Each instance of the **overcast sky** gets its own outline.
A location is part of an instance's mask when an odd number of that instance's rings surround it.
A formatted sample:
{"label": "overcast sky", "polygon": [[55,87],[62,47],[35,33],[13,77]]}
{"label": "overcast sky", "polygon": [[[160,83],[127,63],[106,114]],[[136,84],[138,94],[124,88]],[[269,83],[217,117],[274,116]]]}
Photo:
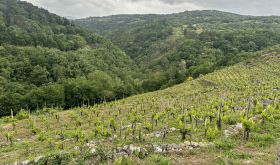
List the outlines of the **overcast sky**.
{"label": "overcast sky", "polygon": [[69,16],[77,18],[80,18],[92,16],[103,16],[119,14],[140,14],[155,13],[159,14],[174,13],[180,12],[188,10],[197,10],[212,9],[232,12],[241,14],[250,15],[280,15],[280,0],[25,0],[34,4],[47,9],[51,12],[55,13],[62,16]]}

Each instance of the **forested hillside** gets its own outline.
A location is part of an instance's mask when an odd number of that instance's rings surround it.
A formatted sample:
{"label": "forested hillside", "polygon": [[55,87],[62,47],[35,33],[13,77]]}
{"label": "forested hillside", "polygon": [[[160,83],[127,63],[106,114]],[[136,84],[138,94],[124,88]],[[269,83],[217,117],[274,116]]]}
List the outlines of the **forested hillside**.
{"label": "forested hillside", "polygon": [[234,64],[257,55],[255,52],[276,44],[280,43],[280,17],[263,17],[245,16],[217,11],[189,11],[181,13],[166,15],[120,15],[105,17],[94,17],[78,20],[75,22],[86,28],[94,31],[104,36],[112,41],[131,57],[145,75],[143,85],[143,89],[153,90],[163,88],[184,81],[187,76],[199,77],[199,75],[208,73],[226,66]]}
{"label": "forested hillside", "polygon": [[29,3],[15,0],[0,0],[0,112],[0,116],[9,115],[12,110],[15,114],[21,109],[36,110],[45,107],[58,107],[66,109],[72,107],[117,99],[146,91],[151,91],[168,87],[182,82],[191,76],[195,78],[223,67],[231,65],[246,59],[255,57],[260,55],[255,52],[280,43],[279,17],[261,17],[243,16],[229,13],[214,11],[196,11],[167,15],[124,15],[84,19],[75,21],[89,30],[84,30],[65,18],[50,13]]}
{"label": "forested hillside", "polygon": [[97,35],[76,26],[68,20],[40,8],[36,7],[29,3],[15,0],[1,0],[0,3],[0,116],[9,115],[12,110],[15,114],[21,109],[37,110],[46,107],[56,107],[67,108],[84,104],[92,104],[105,99],[112,100],[133,94],[138,92],[139,83],[136,75],[133,70],[134,66],[133,61],[125,53],[108,41]]}

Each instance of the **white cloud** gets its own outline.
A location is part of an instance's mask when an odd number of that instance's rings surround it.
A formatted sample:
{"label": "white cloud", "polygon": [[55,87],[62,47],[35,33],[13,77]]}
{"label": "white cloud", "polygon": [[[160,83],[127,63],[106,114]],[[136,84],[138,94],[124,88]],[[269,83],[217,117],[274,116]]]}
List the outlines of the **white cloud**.
{"label": "white cloud", "polygon": [[153,13],[160,14],[175,13],[190,10],[213,9],[232,12],[243,14],[256,15],[280,15],[280,10],[278,9],[280,5],[280,0],[25,0],[32,3],[35,5],[45,8],[54,13],[64,16],[70,16],[78,18],[92,16],[102,16],[118,14],[144,14]]}
{"label": "white cloud", "polygon": [[120,14],[146,14],[155,13],[160,14],[175,13],[188,10],[198,10],[203,8],[198,5],[187,2],[182,3],[178,4],[174,4],[166,3],[160,0],[142,0],[138,1],[126,0],[25,0],[32,3],[35,5],[45,8],[54,13],[65,16],[81,17],[96,16],[100,16]]}

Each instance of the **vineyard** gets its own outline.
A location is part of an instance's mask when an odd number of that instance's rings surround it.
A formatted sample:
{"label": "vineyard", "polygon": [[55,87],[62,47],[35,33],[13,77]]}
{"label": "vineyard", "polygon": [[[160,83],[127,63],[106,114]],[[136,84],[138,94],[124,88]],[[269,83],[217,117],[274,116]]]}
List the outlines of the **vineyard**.
{"label": "vineyard", "polygon": [[15,115],[11,112],[11,116],[0,118],[0,164],[12,164],[16,162],[24,164],[74,164],[78,162],[82,164],[273,164],[277,159],[277,152],[280,147],[280,110],[280,64],[280,57],[277,52],[271,51],[260,57],[232,66],[222,69],[210,74],[201,76],[194,80],[190,77],[184,83],[164,90],[133,96],[125,99],[108,102],[91,107],[85,106],[65,111],[58,108],[45,108],[44,111],[30,114],[26,109]]}

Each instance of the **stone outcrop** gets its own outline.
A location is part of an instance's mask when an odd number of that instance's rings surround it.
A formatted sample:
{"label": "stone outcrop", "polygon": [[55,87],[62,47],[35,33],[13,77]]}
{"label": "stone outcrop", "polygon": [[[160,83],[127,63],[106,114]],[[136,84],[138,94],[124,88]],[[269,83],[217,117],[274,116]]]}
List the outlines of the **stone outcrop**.
{"label": "stone outcrop", "polygon": [[230,126],[228,129],[224,130],[224,136],[226,137],[230,137],[238,134],[243,128],[242,123],[238,123],[238,124]]}
{"label": "stone outcrop", "polygon": [[162,131],[158,131],[148,134],[143,135],[146,137],[158,137],[156,138],[161,137],[165,134],[163,133],[171,133],[177,131],[179,131],[179,129],[174,128],[170,128],[165,131],[167,132]]}
{"label": "stone outcrop", "polygon": [[154,152],[158,153],[171,152],[178,152],[183,151],[192,150],[196,148],[201,148],[211,146],[215,145],[213,144],[215,143],[197,142],[192,142],[186,141],[186,142],[179,144],[167,144],[153,145]]}

